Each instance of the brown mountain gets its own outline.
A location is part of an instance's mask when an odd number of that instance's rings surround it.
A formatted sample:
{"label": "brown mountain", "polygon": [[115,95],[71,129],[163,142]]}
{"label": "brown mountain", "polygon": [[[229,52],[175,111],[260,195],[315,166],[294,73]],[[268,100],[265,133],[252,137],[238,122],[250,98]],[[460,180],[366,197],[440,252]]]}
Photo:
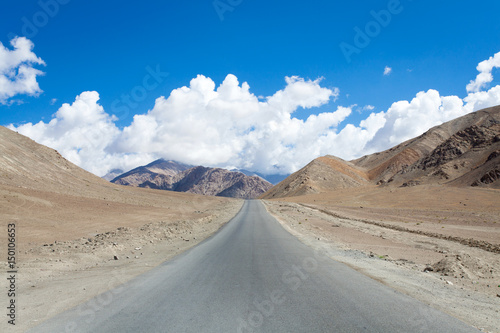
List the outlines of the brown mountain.
{"label": "brown mountain", "polygon": [[339,158],[332,156],[325,156],[316,159],[275,186],[270,190],[264,194],[263,198],[267,199],[302,195],[321,192],[338,189],[362,186],[369,183],[365,172],[359,169],[354,165]]}
{"label": "brown mountain", "polygon": [[120,227],[135,228],[151,222],[166,221],[192,220],[210,216],[214,210],[230,205],[233,200],[222,198],[121,186],[111,183],[80,168],[63,158],[59,153],[9,129],[0,126],[0,214],[1,226],[6,228],[7,223],[17,222],[22,230],[23,240],[19,246],[27,250],[34,244],[50,243],[55,241],[72,240],[82,237],[91,237],[97,233],[109,232]]}
{"label": "brown mountain", "polygon": [[370,185],[389,186],[412,186],[422,184],[441,184],[455,186],[476,186],[500,188],[500,117],[500,105],[469,114],[430,129],[420,136],[402,143],[388,150],[359,158],[348,162],[332,156],[320,157],[289,177],[262,196],[264,198],[277,198],[324,192],[337,189]]}
{"label": "brown mountain", "polygon": [[112,185],[108,182],[78,167],[65,159],[56,151],[45,146],[38,144],[34,141],[24,136],[10,130],[4,127],[0,126],[0,186],[10,186],[18,188],[23,188],[67,194],[76,194],[80,195],[85,193],[89,196],[99,196],[98,192],[111,190]]}
{"label": "brown mountain", "polygon": [[194,167],[173,161],[168,161],[161,159],[149,164],[132,170],[112,180],[113,183],[132,186],[200,194],[214,196],[218,196],[240,198],[256,198],[271,188],[272,184],[257,176],[248,176],[240,172],[230,171],[219,168],[209,168],[201,166]]}
{"label": "brown mountain", "polygon": [[112,183],[137,187],[142,187],[169,190],[174,190],[172,185],[177,181],[177,177],[180,173],[193,167],[193,166],[180,163],[174,161],[170,161],[159,159],[145,166],[141,166],[120,175],[111,180]]}

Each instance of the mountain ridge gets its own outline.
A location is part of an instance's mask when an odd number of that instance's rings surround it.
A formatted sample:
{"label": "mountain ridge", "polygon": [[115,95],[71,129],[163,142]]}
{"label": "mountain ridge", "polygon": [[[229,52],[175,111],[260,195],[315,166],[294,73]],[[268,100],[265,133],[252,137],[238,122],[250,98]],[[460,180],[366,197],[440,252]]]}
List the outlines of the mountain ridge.
{"label": "mountain ridge", "polygon": [[494,188],[500,188],[500,109],[500,105],[474,112],[431,128],[420,136],[406,141],[389,149],[349,161],[329,155],[317,158],[261,196],[265,199],[278,198],[331,191],[337,189],[364,186],[385,186],[404,187],[425,184],[437,184],[455,186],[478,186]]}
{"label": "mountain ridge", "polygon": [[231,197],[248,199],[255,198],[259,196],[271,188],[272,184],[258,176],[248,176],[241,172],[231,171],[220,168],[212,168],[201,166],[193,166],[169,160],[159,159],[147,165],[136,168],[111,180],[115,184],[149,188],[179,192],[185,192],[205,195]]}

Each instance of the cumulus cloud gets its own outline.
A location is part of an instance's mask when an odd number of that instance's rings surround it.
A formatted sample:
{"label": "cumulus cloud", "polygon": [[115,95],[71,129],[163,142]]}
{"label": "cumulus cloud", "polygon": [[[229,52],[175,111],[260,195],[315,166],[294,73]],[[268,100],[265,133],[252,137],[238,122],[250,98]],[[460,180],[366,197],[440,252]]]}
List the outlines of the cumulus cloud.
{"label": "cumulus cloud", "polygon": [[261,101],[252,93],[247,82],[240,85],[235,75],[229,75],[218,88],[210,78],[200,75],[190,82],[190,86],[174,90],[168,98],[162,97],[157,99],[154,108],[144,115],[136,115],[132,124],[124,129],[114,148],[118,153],[131,154],[138,151],[154,154],[160,152],[169,158],[182,161],[187,163],[224,166],[229,165],[266,172],[278,172],[288,164],[293,168],[304,163],[309,155],[306,151],[313,149],[316,138],[327,133],[330,129],[335,127],[349,115],[351,110],[347,108],[340,108],[333,112],[310,116],[305,122],[291,116],[299,107],[308,108],[318,107],[327,103],[338,95],[338,91],[320,87],[319,80],[309,81],[296,77],[286,78],[286,87]]}
{"label": "cumulus cloud", "polygon": [[105,112],[102,106],[98,104],[99,96],[97,92],[85,92],[78,96],[73,104],[64,104],[49,123],[26,124],[16,127],[12,125],[8,127],[32,138],[38,142],[56,149],[72,162],[101,176],[113,168],[129,169],[161,157],[173,159],[187,163],[215,166],[232,166],[267,172],[289,172],[307,162],[312,153],[328,153],[323,149],[313,147],[318,137],[326,135],[347,117],[351,112],[350,108],[339,107],[336,111],[312,115],[305,121],[292,117],[292,113],[299,108],[314,108],[325,104],[338,96],[338,90],[320,87],[320,79],[312,81],[296,77],[287,77],[285,88],[261,100],[252,93],[247,82],[240,85],[235,75],[228,75],[219,88],[210,78],[200,75],[191,81],[189,87],[183,87],[173,90],[169,97],[158,97],[152,110],[145,114],[135,115],[133,122],[121,131],[114,124],[115,118]]}
{"label": "cumulus cloud", "polygon": [[479,92],[483,88],[489,83],[493,81],[493,77],[492,72],[494,68],[500,68],[500,51],[493,56],[488,59],[483,61],[478,64],[477,69],[479,72],[475,80],[471,80],[469,84],[468,84],[466,88],[468,93]]}
{"label": "cumulus cloud", "polygon": [[37,65],[45,65],[44,61],[31,51],[35,45],[29,40],[24,37],[16,37],[9,42],[13,48],[11,51],[0,42],[0,104],[10,104],[9,99],[20,94],[24,94],[36,96],[42,92],[37,81],[37,76],[45,74],[32,66]]}
{"label": "cumulus cloud", "polygon": [[374,106],[368,105],[361,109],[371,111],[370,115],[358,124],[343,124],[357,106],[346,107],[338,106],[327,112],[312,114],[304,121],[293,116],[298,108],[316,108],[327,104],[338,97],[338,88],[329,89],[321,86],[321,80],[306,80],[299,77],[286,77],[286,87],[267,97],[253,95],[247,82],[240,83],[236,76],[229,74],[219,86],[210,78],[200,75],[190,81],[190,85],[173,90],[168,97],[158,97],[153,108],[146,113],[135,115],[132,123],[121,130],[114,125],[115,117],[106,113],[98,103],[99,95],[95,92],[85,92],[78,96],[73,104],[64,104],[49,123],[27,124],[17,127],[9,126],[41,143],[59,150],[66,158],[88,170],[102,176],[110,170],[117,168],[127,170],[161,157],[187,163],[200,165],[238,168],[261,172],[265,174],[294,172],[318,156],[332,154],[348,160],[386,149],[423,133],[430,128],[455,118],[486,107],[500,104],[500,85],[485,91],[470,92],[464,99],[457,96],[442,96],[437,90],[420,91],[411,101],[397,101],[387,111],[373,112]]}
{"label": "cumulus cloud", "polygon": [[40,122],[36,124],[29,123],[16,127],[10,125],[9,128],[29,137],[37,142],[58,150],[61,154],[72,162],[91,172],[98,174],[106,173],[109,166],[119,161],[112,162],[113,158],[122,158],[108,151],[107,147],[114,141],[119,134],[119,129],[112,123],[116,119],[104,112],[103,107],[98,104],[99,96],[97,92],[82,92],[72,104],[63,104],[49,123]]}
{"label": "cumulus cloud", "polygon": [[387,66],[384,68],[384,76],[387,76],[391,74],[392,72],[392,68]]}

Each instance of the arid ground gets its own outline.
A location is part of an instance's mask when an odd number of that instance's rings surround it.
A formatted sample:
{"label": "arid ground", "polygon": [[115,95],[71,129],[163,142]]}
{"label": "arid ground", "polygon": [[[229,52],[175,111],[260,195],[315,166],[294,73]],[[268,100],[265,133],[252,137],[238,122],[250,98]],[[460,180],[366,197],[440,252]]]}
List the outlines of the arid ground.
{"label": "arid ground", "polygon": [[[215,232],[238,212],[243,202],[239,200],[143,189],[137,189],[112,185],[111,190],[103,191],[103,198],[93,198],[5,186],[0,191],[0,215],[2,219],[1,229],[6,231],[8,223],[16,223],[17,267],[17,314],[15,331],[21,332],[65,310],[121,284],[195,245]],[[106,293],[91,311],[98,311],[112,300],[113,293]],[[6,291],[7,279],[1,278],[0,288]],[[0,258],[3,271],[7,271],[6,258]],[[6,237],[2,237],[0,244],[2,249],[6,249]],[[7,323],[2,319],[0,332],[6,330]],[[14,327],[8,325],[9,332]]]}
{"label": "arid ground", "polygon": [[379,188],[375,187],[362,188],[265,201],[269,211],[276,216],[285,228],[309,246],[326,249],[333,259],[343,262],[385,284],[465,321],[474,326],[488,332],[500,332],[500,191],[492,189],[458,188],[439,186],[417,186],[409,188]]}

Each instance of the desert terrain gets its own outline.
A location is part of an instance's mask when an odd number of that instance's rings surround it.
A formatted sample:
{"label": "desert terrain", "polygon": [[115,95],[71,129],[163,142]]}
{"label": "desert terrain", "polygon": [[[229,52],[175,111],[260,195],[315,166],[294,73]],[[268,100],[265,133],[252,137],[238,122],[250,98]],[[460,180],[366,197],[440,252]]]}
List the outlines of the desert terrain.
{"label": "desert terrain", "polygon": [[[466,116],[434,128],[420,136],[388,150],[351,161],[329,156],[319,157],[262,195],[267,208],[287,230],[308,246],[325,250],[329,256],[389,286],[462,320],[484,332],[500,332],[500,196],[498,170],[500,154],[500,107],[495,107]],[[57,152],[0,126],[0,211],[2,231],[10,224],[16,225],[17,311],[15,330],[23,332],[57,314],[99,295],[90,311],[98,311],[111,302],[120,285],[207,239],[238,213],[244,200],[116,185],[87,172],[67,161]],[[6,272],[9,267],[5,257],[0,259],[0,264]],[[7,237],[1,237],[0,247],[7,249]],[[0,288],[7,288],[8,280],[1,279]]]}
{"label": "desert terrain", "polygon": [[430,129],[423,134],[389,149],[349,161],[332,156],[319,157],[263,195],[269,211],[276,216],[283,226],[310,246],[327,248],[334,259],[341,261],[386,284],[467,322],[475,327],[488,332],[500,332],[500,107],[496,106],[469,114]]}
{"label": "desert terrain", "polygon": [[[22,332],[64,310],[68,309],[123,283],[194,246],[214,233],[237,213],[244,201],[153,190],[128,188],[122,189],[115,185],[117,194],[106,193],[106,199],[96,199],[16,188],[2,187],[0,213],[2,217],[2,230],[7,230],[7,223],[15,223],[17,232],[18,302],[19,306],[16,330]],[[7,286],[7,279],[2,279],[0,286],[4,290]],[[9,270],[4,258],[1,262],[4,271]],[[99,308],[106,305],[107,300],[95,306]],[[1,242],[2,249],[6,247],[5,237]],[[55,294],[58,301],[53,301]]]}
{"label": "desert terrain", "polygon": [[288,231],[295,235],[307,245],[327,251],[330,257],[346,264],[381,282],[462,320],[486,332],[500,332],[500,204],[500,191],[494,189],[460,188],[437,186],[417,186],[409,188],[380,188],[374,186],[265,201],[268,209]]}
{"label": "desert terrain", "polygon": [[[15,331],[22,332],[55,315],[123,283],[207,239],[235,215],[243,204],[243,200],[120,186],[110,183],[71,164],[56,152],[10,130],[0,127],[0,203],[1,229],[6,233],[0,239],[0,248],[7,249],[7,225],[12,223],[16,225],[17,311]],[[0,263],[3,272],[8,271],[7,256],[1,256]],[[0,289],[6,290],[8,281],[4,277],[0,281]],[[7,329],[7,321],[1,321],[0,331]],[[105,306],[108,300],[103,300],[102,304],[96,304],[96,309]]]}

